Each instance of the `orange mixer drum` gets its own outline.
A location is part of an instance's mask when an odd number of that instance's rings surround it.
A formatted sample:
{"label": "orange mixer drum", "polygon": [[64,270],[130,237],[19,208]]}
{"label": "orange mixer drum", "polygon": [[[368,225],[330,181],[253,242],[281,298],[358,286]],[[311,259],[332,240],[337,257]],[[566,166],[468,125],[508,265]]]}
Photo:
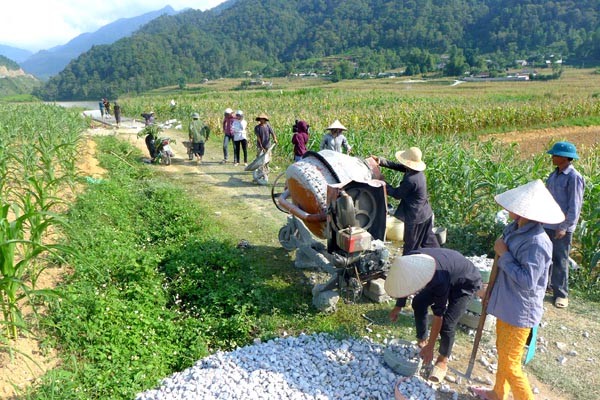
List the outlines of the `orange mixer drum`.
{"label": "orange mixer drum", "polygon": [[[319,152],[308,152],[303,159],[290,165],[286,171],[286,185],[293,203],[308,214],[321,214],[326,212],[327,185],[351,181],[368,181],[374,178],[380,171],[367,161],[330,150],[323,150]],[[320,238],[325,238],[326,222],[315,222],[303,220],[309,230],[316,236]]]}

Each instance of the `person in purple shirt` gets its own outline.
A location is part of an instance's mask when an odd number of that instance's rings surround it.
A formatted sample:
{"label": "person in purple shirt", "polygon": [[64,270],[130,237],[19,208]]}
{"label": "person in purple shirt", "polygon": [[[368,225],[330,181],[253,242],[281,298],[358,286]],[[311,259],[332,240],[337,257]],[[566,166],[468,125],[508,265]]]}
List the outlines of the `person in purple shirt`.
{"label": "person in purple shirt", "polygon": [[566,217],[564,221],[558,224],[545,224],[544,227],[553,244],[552,263],[550,271],[550,283],[553,293],[553,303],[558,308],[566,308],[568,304],[568,285],[569,255],[571,247],[572,236],[579,218],[582,206],[585,182],[581,175],[572,165],[573,160],[579,159],[575,145],[568,142],[557,142],[547,153],[552,155],[552,163],[556,167],[546,181],[546,186],[560,207]]}
{"label": "person in purple shirt", "polygon": [[231,108],[226,108],[224,112],[224,116],[222,126],[224,136],[223,141],[223,160],[220,162],[223,164],[227,163],[228,159],[228,151],[229,141],[234,142],[234,133],[232,128],[235,117]]}
{"label": "person in purple shirt", "polygon": [[306,121],[302,120],[297,120],[293,128],[294,132],[292,138],[292,142],[294,146],[294,161],[299,161],[307,150],[307,144],[309,139],[309,135],[308,131],[309,127]]}
{"label": "person in purple shirt", "polygon": [[426,165],[422,160],[422,151],[416,147],[412,147],[405,151],[397,151],[395,156],[399,163],[389,161],[381,157],[370,156],[381,166],[405,173],[397,189],[386,183],[386,190],[388,195],[401,201],[400,202],[393,216],[404,222],[403,256],[411,251],[420,248],[436,248],[440,246],[433,231],[433,212],[429,202],[426,179],[424,172]]}
{"label": "person in purple shirt", "polygon": [[496,334],[496,346],[498,354],[498,366],[495,385],[492,390],[481,387],[470,387],[478,398],[486,400],[504,400],[511,389],[515,399],[524,400],[534,400],[534,396],[528,380],[523,373],[521,364],[524,348],[532,328],[540,323],[543,313],[543,304],[552,254],[552,244],[543,227],[543,223],[556,224],[561,223],[565,217],[559,206],[540,179],[495,196],[496,202],[506,210],[513,221],[504,230],[502,235],[494,244],[497,260],[497,274],[489,299],[483,299],[488,314],[497,317]]}

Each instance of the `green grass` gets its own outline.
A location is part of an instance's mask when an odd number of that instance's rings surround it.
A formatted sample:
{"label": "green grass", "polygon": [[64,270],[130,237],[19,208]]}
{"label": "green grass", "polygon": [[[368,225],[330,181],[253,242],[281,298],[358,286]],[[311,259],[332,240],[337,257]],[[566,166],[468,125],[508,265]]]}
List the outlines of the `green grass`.
{"label": "green grass", "polygon": [[[366,322],[359,314],[366,313],[386,319],[387,306],[364,303],[356,306],[341,305],[339,312],[331,315],[320,314],[310,306],[312,286],[307,284],[302,274],[292,268],[288,253],[268,240],[256,239],[250,249],[237,249],[235,228],[216,220],[212,210],[159,175],[153,175],[151,166],[135,165],[140,156],[115,138],[99,139],[102,165],[112,171],[105,180],[88,186],[69,213],[70,228],[69,245],[76,249],[79,256],[70,260],[74,272],[58,289],[61,297],[50,304],[50,314],[41,322],[50,344],[60,349],[63,359],[60,366],[46,374],[40,386],[20,398],[35,399],[114,399],[133,398],[135,393],[155,387],[163,377],[190,366],[198,359],[218,349],[228,350],[251,343],[256,336],[265,339],[302,332],[328,332],[340,335],[360,335]],[[262,232],[266,238],[275,237],[279,227],[271,227]],[[114,152],[129,162],[133,167],[106,153]],[[383,333],[392,327],[387,323],[374,330]],[[403,325],[413,325],[409,319]]]}

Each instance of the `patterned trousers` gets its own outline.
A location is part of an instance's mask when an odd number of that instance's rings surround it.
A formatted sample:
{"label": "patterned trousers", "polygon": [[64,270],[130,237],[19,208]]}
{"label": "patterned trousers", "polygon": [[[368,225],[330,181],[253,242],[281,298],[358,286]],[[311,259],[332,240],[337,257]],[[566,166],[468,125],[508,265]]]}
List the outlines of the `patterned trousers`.
{"label": "patterned trousers", "polygon": [[522,328],[516,327],[498,319],[496,330],[497,337],[496,344],[498,355],[498,370],[496,376],[496,382],[493,390],[498,399],[506,400],[511,389],[515,400],[534,400],[534,396],[528,380],[524,374],[522,368],[522,358],[524,350],[531,328]]}

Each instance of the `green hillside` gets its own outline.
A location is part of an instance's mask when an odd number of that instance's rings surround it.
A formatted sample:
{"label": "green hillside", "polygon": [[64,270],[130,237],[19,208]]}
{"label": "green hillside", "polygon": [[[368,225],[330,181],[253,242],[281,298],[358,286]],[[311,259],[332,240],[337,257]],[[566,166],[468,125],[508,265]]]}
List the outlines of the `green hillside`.
{"label": "green hillside", "polygon": [[438,70],[449,75],[457,75],[464,72],[499,71],[514,65],[516,60],[526,60],[535,66],[546,66],[546,60],[561,60],[572,65],[593,65],[600,61],[600,0],[571,1],[521,0],[423,0],[419,1],[353,0],[238,0],[234,6],[224,10],[203,12],[192,10],[173,16],[161,17],[144,27],[134,35],[108,46],[96,46],[69,64],[65,70],[48,82],[37,94],[48,99],[82,99],[102,97],[116,97],[120,93],[145,91],[154,88],[223,77],[243,77],[245,71],[267,76],[283,76],[290,73],[314,71],[331,74],[333,78],[355,77],[362,73],[375,73],[401,67],[412,75]]}
{"label": "green hillside", "polygon": [[0,56],[0,100],[6,100],[8,99],[13,100],[32,99],[29,95],[34,89],[40,86],[40,82],[36,79],[29,75],[24,74],[18,64],[12,60],[1,55]]}
{"label": "green hillside", "polygon": [[9,70],[19,70],[20,66],[14,61],[2,55],[0,55],[0,67],[4,66],[5,67]]}

